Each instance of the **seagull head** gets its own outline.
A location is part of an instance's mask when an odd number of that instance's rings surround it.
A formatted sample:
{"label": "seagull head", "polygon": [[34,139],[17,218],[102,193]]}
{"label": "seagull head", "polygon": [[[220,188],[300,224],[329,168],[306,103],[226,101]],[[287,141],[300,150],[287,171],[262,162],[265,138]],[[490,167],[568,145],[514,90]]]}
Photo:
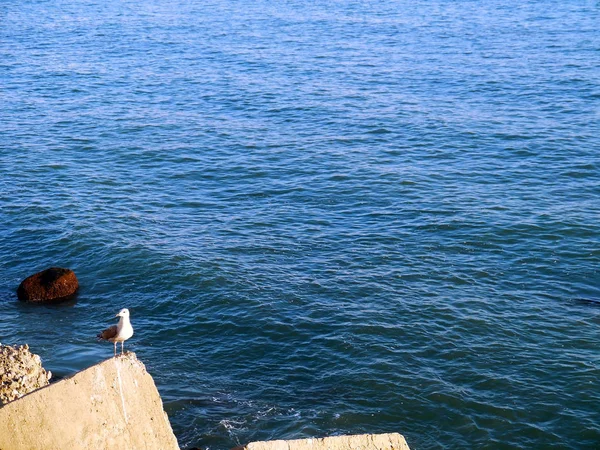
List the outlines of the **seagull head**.
{"label": "seagull head", "polygon": [[126,308],[119,310],[119,314],[118,312],[115,317],[129,317],[129,310]]}

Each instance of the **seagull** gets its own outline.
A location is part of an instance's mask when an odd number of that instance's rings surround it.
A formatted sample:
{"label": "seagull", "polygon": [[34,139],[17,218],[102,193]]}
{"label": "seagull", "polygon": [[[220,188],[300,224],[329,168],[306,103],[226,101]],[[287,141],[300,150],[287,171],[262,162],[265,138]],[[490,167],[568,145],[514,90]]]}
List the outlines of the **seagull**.
{"label": "seagull", "polygon": [[121,354],[123,354],[124,341],[132,337],[134,332],[129,319],[129,310],[125,308],[120,310],[118,314],[114,317],[120,317],[118,324],[108,328],[97,335],[98,341],[103,340],[115,343],[114,344],[114,356],[116,356],[116,352],[117,342],[121,342]]}

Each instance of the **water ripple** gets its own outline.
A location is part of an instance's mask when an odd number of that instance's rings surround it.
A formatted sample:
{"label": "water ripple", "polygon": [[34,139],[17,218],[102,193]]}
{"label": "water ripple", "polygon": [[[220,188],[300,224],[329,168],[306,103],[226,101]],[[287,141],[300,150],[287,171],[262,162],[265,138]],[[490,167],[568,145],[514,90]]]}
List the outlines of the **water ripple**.
{"label": "water ripple", "polygon": [[[112,312],[128,305],[137,334],[130,343],[156,379],[181,447],[229,448],[253,440],[396,431],[406,435],[411,448],[595,448],[600,441],[599,399],[598,308],[600,149],[598,53],[600,8],[593,2],[426,2],[221,2],[7,1],[0,6],[1,97],[0,150],[0,260],[4,275],[0,284],[0,342],[28,343],[59,378],[110,356],[111,349],[94,343],[95,330],[112,322]],[[55,264],[76,270],[82,288],[74,304],[39,309],[15,301],[16,286],[28,275]]]}

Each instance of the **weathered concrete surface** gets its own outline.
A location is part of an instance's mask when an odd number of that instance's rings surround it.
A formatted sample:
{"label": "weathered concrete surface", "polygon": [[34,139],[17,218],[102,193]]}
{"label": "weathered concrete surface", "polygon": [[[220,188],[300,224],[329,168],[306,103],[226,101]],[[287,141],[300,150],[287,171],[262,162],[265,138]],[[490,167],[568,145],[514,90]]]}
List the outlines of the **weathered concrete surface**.
{"label": "weathered concrete surface", "polygon": [[40,388],[48,385],[51,377],[51,372],[48,372],[42,367],[39,355],[31,353],[27,344],[18,347],[9,346],[0,344],[0,405],[12,401]]}
{"label": "weathered concrete surface", "polygon": [[166,414],[163,409],[162,402],[153,380],[135,354],[129,352],[122,356],[112,358],[89,368],[71,377],[33,392],[0,408],[0,450],[44,449],[48,450],[81,449],[89,450],[108,449],[114,450],[121,449],[174,450],[179,448]]}
{"label": "weathered concrete surface", "polygon": [[397,433],[391,433],[387,434],[369,434],[306,439],[292,440],[282,440],[255,442],[249,444],[242,448],[245,450],[410,450],[403,436]]}

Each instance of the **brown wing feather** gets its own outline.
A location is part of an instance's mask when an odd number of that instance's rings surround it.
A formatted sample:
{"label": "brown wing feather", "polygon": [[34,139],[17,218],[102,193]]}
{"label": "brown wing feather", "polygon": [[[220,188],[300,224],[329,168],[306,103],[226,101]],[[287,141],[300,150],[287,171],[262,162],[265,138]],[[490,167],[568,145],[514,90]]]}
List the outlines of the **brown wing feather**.
{"label": "brown wing feather", "polygon": [[105,330],[98,334],[97,337],[100,340],[108,340],[116,336],[117,332],[117,325],[113,325]]}

